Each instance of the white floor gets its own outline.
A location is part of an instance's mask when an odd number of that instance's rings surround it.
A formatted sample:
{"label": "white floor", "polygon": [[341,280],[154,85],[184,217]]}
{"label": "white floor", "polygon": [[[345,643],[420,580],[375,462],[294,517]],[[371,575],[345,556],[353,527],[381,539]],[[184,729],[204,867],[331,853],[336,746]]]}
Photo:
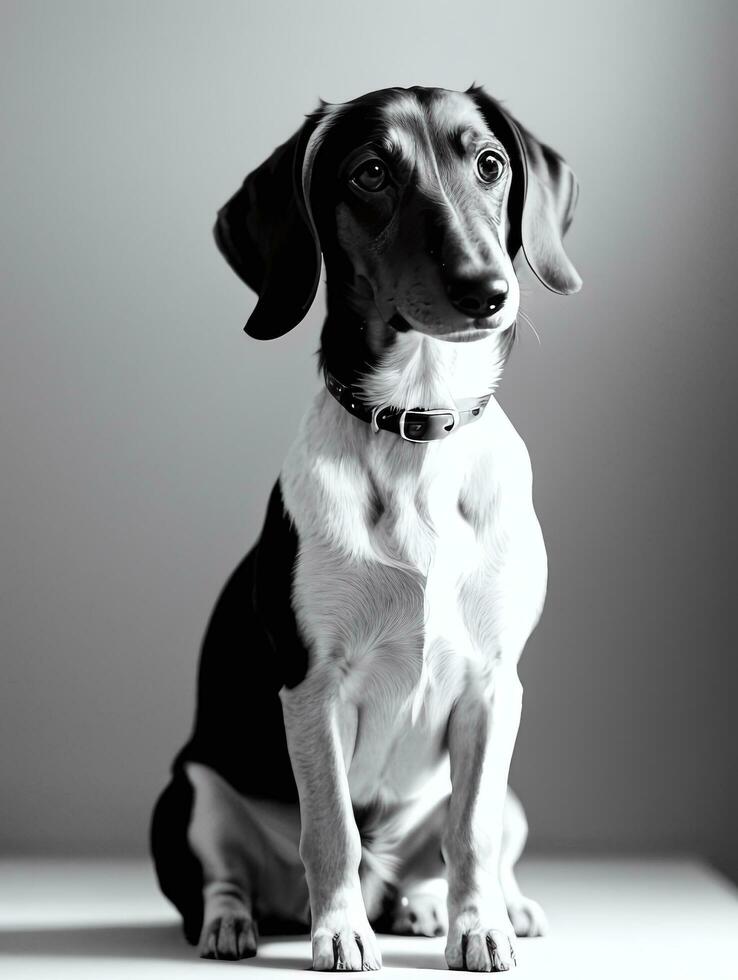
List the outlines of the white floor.
{"label": "white floor", "polygon": [[[518,941],[518,978],[605,980],[610,977],[631,980],[738,980],[738,889],[697,861],[530,860],[522,864],[520,877],[524,888],[544,905],[552,924],[550,937]],[[208,980],[230,969],[249,971],[248,977],[278,980],[309,968],[309,942],[303,938],[263,940],[257,958],[237,964],[200,961],[181,936],[175,914],[158,893],[148,863],[131,861],[86,861],[0,860],[0,976],[1,980],[83,978],[141,980]],[[380,937],[385,966],[382,977],[429,978],[444,968],[443,940]]]}

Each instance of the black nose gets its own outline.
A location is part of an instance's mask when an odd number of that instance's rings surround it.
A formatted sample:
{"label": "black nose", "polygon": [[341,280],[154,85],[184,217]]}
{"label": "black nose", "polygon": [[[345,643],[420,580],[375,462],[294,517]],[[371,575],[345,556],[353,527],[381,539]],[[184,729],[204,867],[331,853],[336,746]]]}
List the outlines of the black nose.
{"label": "black nose", "polygon": [[494,315],[504,305],[508,292],[508,283],[502,279],[471,279],[450,281],[446,286],[447,294],[452,305],[459,311],[472,318],[488,318]]}

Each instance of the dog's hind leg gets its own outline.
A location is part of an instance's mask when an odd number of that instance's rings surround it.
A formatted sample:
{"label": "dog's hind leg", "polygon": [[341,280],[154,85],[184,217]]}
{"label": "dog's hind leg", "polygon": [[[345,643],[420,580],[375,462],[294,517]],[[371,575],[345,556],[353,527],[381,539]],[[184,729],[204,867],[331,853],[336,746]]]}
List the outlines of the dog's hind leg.
{"label": "dog's hind leg", "polygon": [[224,780],[206,766],[191,763],[186,766],[188,778],[194,789],[194,801],[188,835],[189,843],[202,868],[203,902],[203,916],[198,948],[199,955],[204,958],[233,960],[256,955],[256,930],[252,910],[255,869],[251,851],[255,849],[254,835],[246,822],[236,794]]}
{"label": "dog's hind leg", "polygon": [[537,902],[526,897],[521,891],[514,871],[514,867],[521,855],[527,839],[528,827],[524,810],[519,799],[508,785],[503,814],[503,830],[499,872],[501,885],[509,916],[517,936],[523,937],[543,936],[547,930],[547,920],[542,908]]}
{"label": "dog's hind leg", "polygon": [[185,765],[188,781],[193,786],[194,800],[188,832],[189,845],[201,868],[203,910],[199,944],[200,955],[205,958],[240,959],[255,955],[257,940],[256,920],[271,928],[278,922],[290,929],[306,929],[308,924],[308,895],[303,866],[298,851],[300,825],[298,805],[249,797],[237,792],[230,783],[208,766],[191,762]]}

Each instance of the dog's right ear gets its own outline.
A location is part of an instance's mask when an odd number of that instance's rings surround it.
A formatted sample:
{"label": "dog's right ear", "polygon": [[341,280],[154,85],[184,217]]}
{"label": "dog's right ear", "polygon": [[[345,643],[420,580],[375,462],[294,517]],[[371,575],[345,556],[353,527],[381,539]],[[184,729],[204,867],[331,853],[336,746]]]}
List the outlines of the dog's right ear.
{"label": "dog's right ear", "polygon": [[242,186],[218,212],[214,233],[218,247],[234,271],[260,297],[244,329],[251,336],[258,339],[271,339],[284,335],[304,318],[311,306],[318,288],[321,266],[321,251],[317,231],[311,214],[309,198],[312,169],[317,149],[316,136],[324,112],[322,108],[308,117],[299,131],[275,150],[267,160],[246,177]]}

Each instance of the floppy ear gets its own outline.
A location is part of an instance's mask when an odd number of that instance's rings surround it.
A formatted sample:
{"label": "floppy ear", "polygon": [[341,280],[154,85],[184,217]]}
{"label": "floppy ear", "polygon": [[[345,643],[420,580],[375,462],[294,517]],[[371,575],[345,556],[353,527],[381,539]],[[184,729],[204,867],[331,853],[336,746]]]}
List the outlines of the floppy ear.
{"label": "floppy ear", "polygon": [[514,119],[502,106],[479,87],[474,87],[468,92],[476,101],[492,131],[504,145],[513,163],[513,180],[509,200],[510,232],[510,252],[514,255],[521,247],[530,268],[548,289],[561,294],[575,293],[581,288],[582,280],[564,250],[563,238],[571,223],[578,196],[578,185],[574,173],[560,155],[537,139]]}
{"label": "floppy ear", "polygon": [[284,335],[304,318],[313,302],[318,287],[321,268],[321,250],[309,203],[310,184],[316,148],[313,139],[322,115],[322,108],[306,119],[300,130],[276,149],[268,159],[245,178],[242,188],[219,210],[214,230],[217,245],[231,267],[244,282],[260,296],[244,330],[256,339],[271,339]]}

